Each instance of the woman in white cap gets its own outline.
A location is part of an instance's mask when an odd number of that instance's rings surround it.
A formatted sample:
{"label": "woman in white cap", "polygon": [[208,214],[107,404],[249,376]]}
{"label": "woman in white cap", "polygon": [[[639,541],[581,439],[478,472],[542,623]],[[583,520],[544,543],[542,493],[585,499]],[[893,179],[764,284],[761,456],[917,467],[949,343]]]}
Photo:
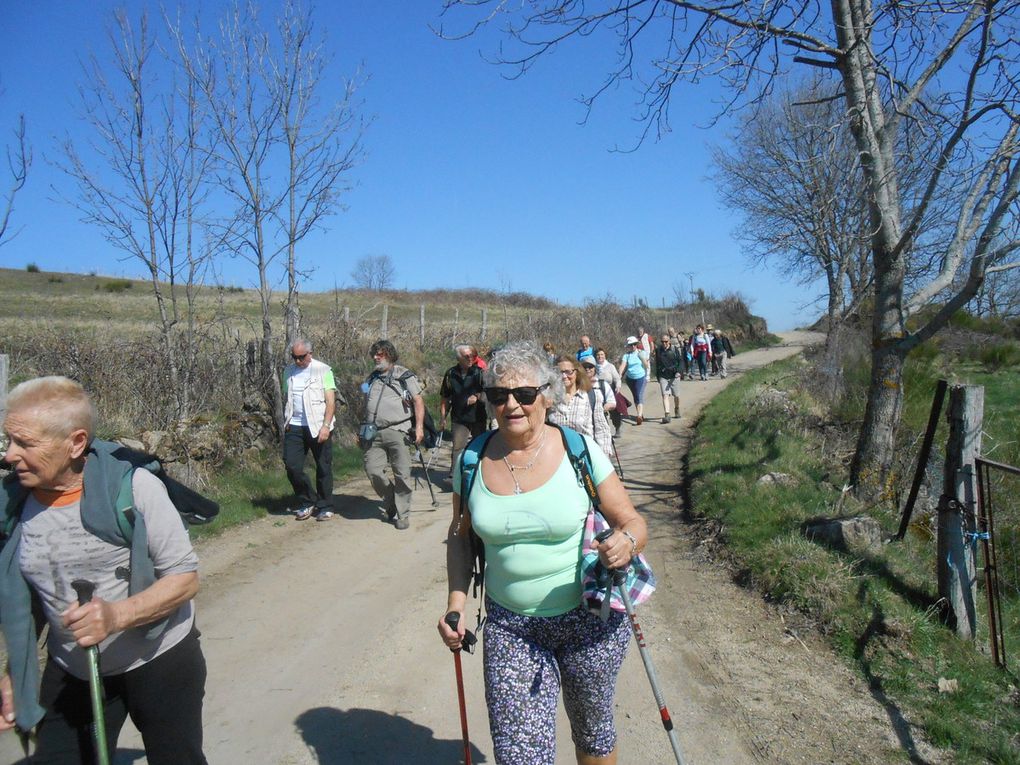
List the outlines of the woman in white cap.
{"label": "woman in white cap", "polygon": [[650,371],[648,357],[639,351],[637,347],[639,340],[634,336],[629,336],[626,341],[626,351],[622,357],[618,370],[620,374],[625,380],[633,395],[636,409],[636,425],[643,424],[643,404],[645,387]]}

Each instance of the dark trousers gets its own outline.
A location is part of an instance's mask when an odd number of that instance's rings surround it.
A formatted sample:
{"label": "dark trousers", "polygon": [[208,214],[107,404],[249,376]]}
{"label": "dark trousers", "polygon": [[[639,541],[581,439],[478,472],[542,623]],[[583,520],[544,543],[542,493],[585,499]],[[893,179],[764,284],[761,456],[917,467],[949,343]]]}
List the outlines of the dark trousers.
{"label": "dark trousers", "polygon": [[[317,510],[333,510],[332,435],[322,444],[311,434],[307,427],[288,425],[284,435],[283,458],[287,475],[294,492],[303,503],[315,506]],[[316,479],[314,492],[304,469],[306,455],[311,450],[315,463]]]}
{"label": "dark trousers", "polygon": [[705,379],[707,376],[707,352],[703,351],[695,354],[695,357],[701,379]]}
{"label": "dark trousers", "polygon": [[[206,664],[200,647],[198,630],[193,630],[185,639],[155,659],[140,667],[122,674],[102,678],[105,695],[105,726],[108,746],[112,756],[121,729],[128,714],[142,736],[149,765],[207,765],[202,750],[202,708],[206,676]],[[89,683],[72,676],[50,658],[45,668],[41,682],[40,701],[47,712],[39,726],[37,747],[30,761],[34,765],[92,765],[96,762],[92,732],[92,714]]]}

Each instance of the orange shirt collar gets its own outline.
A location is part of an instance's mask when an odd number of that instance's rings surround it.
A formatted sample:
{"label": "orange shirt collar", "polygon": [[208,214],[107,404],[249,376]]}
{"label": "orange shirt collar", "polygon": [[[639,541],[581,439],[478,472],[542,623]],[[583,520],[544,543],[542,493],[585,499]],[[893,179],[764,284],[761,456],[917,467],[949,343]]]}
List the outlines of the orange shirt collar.
{"label": "orange shirt collar", "polygon": [[48,507],[62,507],[71,505],[80,501],[82,494],[82,486],[68,490],[53,490],[38,488],[32,488],[32,496],[42,505]]}

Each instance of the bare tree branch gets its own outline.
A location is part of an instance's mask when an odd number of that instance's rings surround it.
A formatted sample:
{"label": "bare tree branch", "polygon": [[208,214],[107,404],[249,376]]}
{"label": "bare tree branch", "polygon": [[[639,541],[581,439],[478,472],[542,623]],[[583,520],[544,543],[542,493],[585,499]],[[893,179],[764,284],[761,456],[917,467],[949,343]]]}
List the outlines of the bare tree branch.
{"label": "bare tree branch", "polygon": [[26,141],[26,129],[24,115],[19,115],[17,126],[13,131],[15,139],[13,147],[7,146],[5,150],[10,180],[0,208],[0,246],[10,241],[18,232],[9,230],[10,220],[15,208],[14,203],[17,195],[25,185],[33,157],[31,148]]}

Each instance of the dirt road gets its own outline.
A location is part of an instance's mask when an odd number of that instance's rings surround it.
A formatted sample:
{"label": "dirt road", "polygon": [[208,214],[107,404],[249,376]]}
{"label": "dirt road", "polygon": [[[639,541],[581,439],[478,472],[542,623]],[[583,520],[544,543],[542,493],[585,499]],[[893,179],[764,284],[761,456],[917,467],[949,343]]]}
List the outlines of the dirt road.
{"label": "dirt road", "polygon": [[[434,625],[445,607],[445,536],[451,513],[449,488],[436,489],[439,506],[434,510],[424,487],[415,493],[411,529],[402,532],[383,522],[367,481],[362,478],[340,487],[337,517],[327,523],[296,522],[288,516],[270,517],[200,546],[203,586],[198,599],[199,624],[210,671],[205,715],[206,749],[211,764],[245,763],[354,765],[460,763],[461,741],[451,654],[441,644]],[[640,617],[688,763],[883,763],[904,760],[902,750],[917,746],[894,709],[875,697],[811,634],[791,635],[784,620],[757,597],[735,585],[726,571],[701,561],[680,517],[681,459],[688,447],[693,415],[730,380],[686,383],[682,419],[663,426],[657,388],[650,391],[646,424],[626,426],[620,449],[631,497],[650,525],[649,558],[659,578],[659,589]],[[632,646],[619,681],[617,717],[621,765],[673,762],[636,647]],[[492,762],[480,670],[480,655],[464,657],[474,762]],[[784,346],[740,354],[731,363],[736,378],[742,371],[794,353],[816,337],[790,333]],[[138,736],[132,729],[121,736],[120,763],[144,761]],[[557,763],[574,762],[566,721],[560,712]]]}

